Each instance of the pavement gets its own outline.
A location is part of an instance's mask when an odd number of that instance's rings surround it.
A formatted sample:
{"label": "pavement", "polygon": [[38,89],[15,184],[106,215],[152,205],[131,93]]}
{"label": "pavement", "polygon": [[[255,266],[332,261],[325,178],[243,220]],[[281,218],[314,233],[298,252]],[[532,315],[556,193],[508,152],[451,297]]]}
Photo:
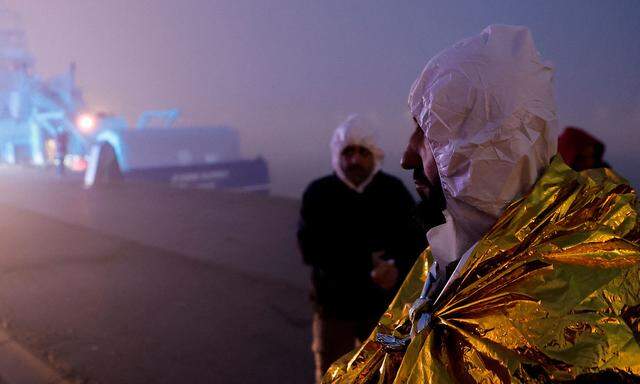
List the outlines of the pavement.
{"label": "pavement", "polygon": [[4,377],[0,377],[0,384],[20,383],[27,384],[49,383],[54,384],[72,383],[65,379],[57,372],[35,355],[15,341],[5,332],[0,330],[0,371]]}
{"label": "pavement", "polygon": [[0,383],[310,383],[313,379],[313,363],[309,349],[311,313],[307,299],[307,271],[296,252],[294,235],[298,204],[295,200],[248,194],[231,194],[214,191],[180,190],[154,185],[133,184],[98,190],[84,190],[74,178],[61,179],[33,170],[0,167]]}

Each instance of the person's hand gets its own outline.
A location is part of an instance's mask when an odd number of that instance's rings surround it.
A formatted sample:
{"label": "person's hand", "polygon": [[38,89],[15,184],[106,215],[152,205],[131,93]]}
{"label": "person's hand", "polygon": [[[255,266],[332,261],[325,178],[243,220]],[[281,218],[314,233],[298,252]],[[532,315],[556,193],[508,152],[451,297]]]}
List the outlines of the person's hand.
{"label": "person's hand", "polygon": [[374,266],[374,268],[371,272],[371,277],[374,283],[386,290],[392,289],[395,285],[398,279],[399,272],[395,264],[394,260],[382,260]]}

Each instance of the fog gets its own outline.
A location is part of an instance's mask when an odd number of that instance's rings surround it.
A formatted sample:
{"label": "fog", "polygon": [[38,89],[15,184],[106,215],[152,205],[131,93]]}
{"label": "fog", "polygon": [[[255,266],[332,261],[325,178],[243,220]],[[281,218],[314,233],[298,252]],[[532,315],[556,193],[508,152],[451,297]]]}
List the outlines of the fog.
{"label": "fog", "polygon": [[132,124],[143,109],[179,108],[183,113],[178,125],[231,125],[240,131],[244,156],[263,155],[269,162],[274,194],[297,197],[309,181],[330,171],[328,143],[334,127],[353,111],[363,114],[376,123],[382,146],[387,153],[384,169],[409,179],[399,168],[399,159],[411,127],[406,105],[409,87],[430,57],[461,38],[477,33],[490,23],[528,25],[544,59],[550,60],[556,68],[556,92],[561,126],[573,125],[585,128],[607,143],[606,160],[636,186],[640,185],[640,129],[640,1],[597,2],[593,1],[494,1],[254,0],[120,0],[98,1],[74,0],[10,0],[5,5],[21,14],[32,54],[36,57],[36,72],[46,77],[64,71],[72,60],[78,65],[78,80],[90,109],[124,115]]}

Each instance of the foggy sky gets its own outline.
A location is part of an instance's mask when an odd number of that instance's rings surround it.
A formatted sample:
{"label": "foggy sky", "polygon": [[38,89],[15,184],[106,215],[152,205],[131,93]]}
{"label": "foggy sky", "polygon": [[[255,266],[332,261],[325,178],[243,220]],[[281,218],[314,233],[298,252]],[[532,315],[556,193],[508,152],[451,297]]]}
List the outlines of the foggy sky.
{"label": "foggy sky", "polygon": [[399,167],[399,159],[411,129],[406,104],[409,87],[431,56],[460,39],[478,33],[490,23],[528,25],[543,58],[552,61],[556,69],[556,93],[561,127],[568,125],[582,126],[607,143],[606,160],[636,186],[640,186],[640,39],[640,1],[501,1],[253,0],[107,0],[7,0],[8,7],[20,13],[32,53],[36,58],[36,72],[46,77],[63,72],[72,60],[78,64],[78,82],[91,109],[122,114],[132,123],[144,109],[181,108],[180,125],[231,125],[240,131],[245,156],[264,155],[270,164],[274,193],[297,197],[309,181],[330,171],[328,143],[333,129],[351,112],[363,113],[376,122],[386,157],[384,168],[409,180]]}

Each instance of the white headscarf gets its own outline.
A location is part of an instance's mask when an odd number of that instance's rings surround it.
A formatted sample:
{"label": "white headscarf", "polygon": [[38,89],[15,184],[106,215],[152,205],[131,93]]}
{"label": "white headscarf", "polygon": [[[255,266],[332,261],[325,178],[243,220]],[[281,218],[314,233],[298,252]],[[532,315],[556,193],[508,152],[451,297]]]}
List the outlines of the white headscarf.
{"label": "white headscarf", "polygon": [[446,223],[431,230],[428,235],[434,256],[445,265],[458,258],[482,236],[496,220],[508,203],[529,190],[556,151],[557,125],[556,108],[553,92],[553,68],[540,60],[529,29],[518,26],[491,25],[478,35],[461,41],[432,58],[412,86],[408,100],[411,113],[425,132],[426,144],[430,146],[435,158],[447,204]]}
{"label": "white headscarf", "polygon": [[[384,158],[384,151],[378,146],[376,134],[371,127],[371,123],[361,116],[356,114],[352,114],[339,126],[335,130],[330,144],[332,159],[332,166],[338,177],[350,188],[361,194],[380,169]],[[356,186],[348,180],[340,166],[340,157],[343,150],[349,145],[355,145],[365,147],[373,154],[375,163],[374,169],[367,179],[361,185]]]}

